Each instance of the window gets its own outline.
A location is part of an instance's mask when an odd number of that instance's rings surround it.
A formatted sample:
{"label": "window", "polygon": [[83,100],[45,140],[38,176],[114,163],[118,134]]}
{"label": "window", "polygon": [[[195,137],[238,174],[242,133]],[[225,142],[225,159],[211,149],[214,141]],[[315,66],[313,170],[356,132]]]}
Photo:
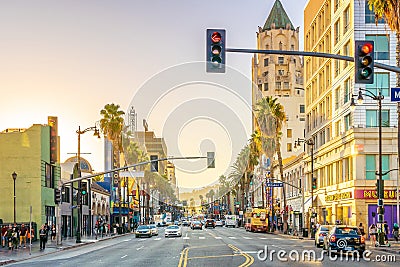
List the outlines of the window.
{"label": "window", "polygon": [[284,70],[278,70],[278,75],[284,75]]}
{"label": "window", "polygon": [[53,206],[45,206],[45,213],[46,221],[48,224],[50,226],[56,223],[55,211],[55,207]]}
{"label": "window", "polygon": [[349,28],[350,20],[350,9],[348,6],[343,13],[344,24],[343,27],[343,34],[347,32]]}
{"label": "window", "polygon": [[46,162],[45,169],[45,187],[54,188],[54,167],[51,165],[47,163]]}
{"label": "window", "polygon": [[[368,4],[368,1],[365,1],[365,23],[371,23],[375,24],[375,14],[373,9],[373,7],[371,11]],[[381,19],[376,22],[379,24],[383,24],[385,23],[384,19]]]}
{"label": "window", "polygon": [[268,91],[268,83],[264,83],[264,91]]}
{"label": "window", "polygon": [[[367,128],[374,127],[378,127],[378,110],[366,110],[366,126]],[[391,110],[382,110],[382,127],[389,127],[390,125],[390,120],[389,122],[390,115],[389,117],[390,111]]]}
{"label": "window", "polygon": [[269,64],[269,58],[264,58],[264,66],[268,66]]}
{"label": "window", "polygon": [[374,41],[374,59],[377,60],[389,60],[389,37],[386,35],[366,35],[365,38],[367,40]]}
{"label": "window", "polygon": [[[379,159],[377,155],[366,155],[366,179],[369,180],[376,180],[377,178],[375,174],[377,167],[377,162]],[[383,173],[389,170],[389,155],[382,155],[382,171]],[[387,174],[383,176],[382,175],[382,179],[387,180],[389,180],[389,174]]]}
{"label": "window", "polygon": [[350,85],[350,79],[347,79],[344,83],[344,99],[343,103],[345,104],[349,101],[351,96]]}
{"label": "window", "polygon": [[334,11],[335,11],[339,8],[340,2],[340,0],[334,0]]}
{"label": "window", "polygon": [[287,143],[287,152],[292,152],[292,143]]}
{"label": "window", "polygon": [[388,97],[390,96],[389,91],[389,73],[374,73],[374,83],[372,84],[366,84],[366,89],[367,89],[376,95],[378,95],[378,90],[380,89],[383,96]]}
{"label": "window", "polygon": [[295,46],[293,45],[291,45],[291,51],[294,51]]}
{"label": "window", "polygon": [[[346,43],[343,48],[344,55],[350,56],[350,41]],[[348,60],[347,62],[346,60],[344,63],[344,68],[346,68],[349,64]]]}
{"label": "window", "polygon": [[280,90],[281,88],[281,82],[276,82],[275,84],[276,90]]}
{"label": "window", "polygon": [[347,114],[344,118],[345,126],[345,131],[348,131],[352,125],[351,116],[351,114]]}
{"label": "window", "polygon": [[284,82],[284,89],[289,89],[289,82]]}
{"label": "window", "polygon": [[[339,40],[340,34],[340,20],[338,20],[334,25],[334,44],[337,44]],[[336,61],[338,61],[337,59]]]}
{"label": "window", "polygon": [[335,68],[335,77],[337,77],[340,73],[340,60],[335,60],[334,64]]}
{"label": "window", "polygon": [[305,112],[305,105],[304,104],[300,104],[300,113],[304,114]]}
{"label": "window", "polygon": [[338,87],[335,91],[335,109],[336,111],[339,107],[339,93],[340,91]]}
{"label": "window", "polygon": [[292,129],[287,129],[287,138],[292,138]]}
{"label": "window", "polygon": [[340,121],[336,121],[338,122],[335,122],[335,136],[339,136],[341,133]]}
{"label": "window", "polygon": [[284,57],[278,57],[278,64],[284,64]]}

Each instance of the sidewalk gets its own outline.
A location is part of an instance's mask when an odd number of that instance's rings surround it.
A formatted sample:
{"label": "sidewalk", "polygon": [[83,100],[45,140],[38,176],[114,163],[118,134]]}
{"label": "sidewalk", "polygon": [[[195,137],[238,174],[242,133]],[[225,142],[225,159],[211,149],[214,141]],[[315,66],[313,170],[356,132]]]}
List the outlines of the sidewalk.
{"label": "sidewalk", "polygon": [[97,239],[93,236],[82,236],[81,243],[76,243],[76,238],[74,237],[62,238],[62,246],[57,246],[56,241],[48,240],[45,250],[40,250],[40,245],[38,240],[32,243],[31,254],[30,253],[29,244],[27,244],[26,248],[19,248],[15,250],[10,250],[6,247],[2,248],[0,245],[0,266],[24,260],[38,257],[49,254],[55,253],[60,251],[82,246],[89,244],[122,236],[130,234],[129,232],[125,234],[100,237]]}

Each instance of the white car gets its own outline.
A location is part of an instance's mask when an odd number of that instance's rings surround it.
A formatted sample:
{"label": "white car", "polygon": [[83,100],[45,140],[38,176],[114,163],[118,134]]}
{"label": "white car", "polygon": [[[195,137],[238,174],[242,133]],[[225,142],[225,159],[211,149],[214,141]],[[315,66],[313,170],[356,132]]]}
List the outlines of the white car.
{"label": "white car", "polygon": [[217,222],[216,220],[215,226],[219,226],[222,227],[223,226],[223,222],[219,220]]}
{"label": "white car", "polygon": [[182,235],[181,227],[177,225],[172,225],[168,226],[165,230],[165,237],[169,237],[172,236],[181,237]]}
{"label": "white car", "polygon": [[152,235],[154,236],[154,235],[158,236],[159,232],[157,226],[154,224],[153,224],[149,225],[149,226],[151,230]]}

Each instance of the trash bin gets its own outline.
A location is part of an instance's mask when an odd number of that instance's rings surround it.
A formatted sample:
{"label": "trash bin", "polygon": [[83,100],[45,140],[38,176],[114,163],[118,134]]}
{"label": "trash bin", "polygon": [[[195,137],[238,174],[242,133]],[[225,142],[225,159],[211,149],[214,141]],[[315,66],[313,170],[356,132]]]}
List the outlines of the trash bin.
{"label": "trash bin", "polygon": [[308,229],[307,228],[303,228],[303,237],[308,237]]}

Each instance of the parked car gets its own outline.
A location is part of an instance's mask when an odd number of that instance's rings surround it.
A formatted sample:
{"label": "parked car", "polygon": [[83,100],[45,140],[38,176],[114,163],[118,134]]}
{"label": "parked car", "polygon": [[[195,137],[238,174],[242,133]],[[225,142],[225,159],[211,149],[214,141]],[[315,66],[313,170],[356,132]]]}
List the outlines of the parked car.
{"label": "parked car", "polygon": [[202,229],[202,223],[199,221],[193,221],[191,224],[191,228],[192,230],[197,229],[203,230]]}
{"label": "parked car", "polygon": [[215,220],[213,219],[207,219],[205,223],[205,228],[206,228],[210,227],[215,228]]}
{"label": "parked car", "polygon": [[215,226],[219,226],[222,227],[223,226],[223,222],[219,220],[215,222]]}
{"label": "parked car", "polygon": [[158,236],[159,232],[157,226],[154,224],[153,224],[149,225],[149,226],[151,230],[151,232],[153,236],[156,235]]}
{"label": "parked car", "polygon": [[358,251],[360,256],[365,250],[365,238],[361,234],[357,226],[335,225],[330,231],[324,238],[324,244],[323,248],[328,251],[328,255],[341,251],[346,252],[351,252]]}
{"label": "parked car", "polygon": [[315,234],[315,238],[314,242],[316,247],[323,247],[324,242],[324,238],[329,232],[329,230],[333,227],[330,225],[321,225],[317,230]]}
{"label": "parked car", "polygon": [[175,236],[179,237],[183,236],[182,235],[181,227],[177,225],[170,225],[172,226],[168,226],[165,230],[165,237]]}
{"label": "parked car", "polygon": [[139,225],[136,230],[135,232],[135,236],[136,238],[144,236],[150,237],[152,236],[152,232],[150,226],[146,225]]}

